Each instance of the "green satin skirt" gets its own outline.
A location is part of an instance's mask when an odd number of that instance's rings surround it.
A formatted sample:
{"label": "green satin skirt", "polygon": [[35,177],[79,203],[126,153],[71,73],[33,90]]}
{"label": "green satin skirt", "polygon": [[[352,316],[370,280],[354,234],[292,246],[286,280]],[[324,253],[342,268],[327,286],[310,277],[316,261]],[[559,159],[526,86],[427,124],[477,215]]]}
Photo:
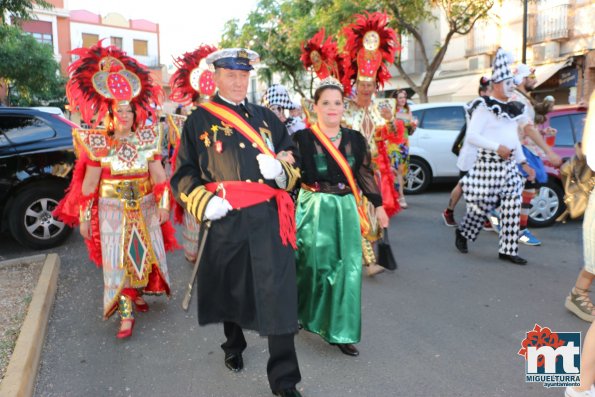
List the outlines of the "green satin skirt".
{"label": "green satin skirt", "polygon": [[297,233],[297,260],[298,312],[299,320],[305,330],[318,334],[329,343],[356,343],[360,341],[361,333],[361,304],[362,258],[361,238],[358,213],[353,195],[340,196],[331,194],[310,192],[302,189],[299,194],[296,213]]}

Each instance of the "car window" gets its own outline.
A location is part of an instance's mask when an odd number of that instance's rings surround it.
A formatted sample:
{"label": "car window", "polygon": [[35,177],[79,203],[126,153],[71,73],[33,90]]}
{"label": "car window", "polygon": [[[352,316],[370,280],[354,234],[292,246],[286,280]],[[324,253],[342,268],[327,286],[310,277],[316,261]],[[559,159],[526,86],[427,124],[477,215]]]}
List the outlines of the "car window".
{"label": "car window", "polygon": [[459,106],[451,106],[449,107],[430,108],[426,109],[421,122],[420,127],[425,129],[446,130],[454,130],[459,131],[465,122],[465,116],[463,107]]}
{"label": "car window", "polygon": [[558,116],[552,116],[550,119],[550,126],[556,129],[557,131],[555,143],[556,146],[563,146],[570,147],[574,145],[574,140],[572,128],[570,122],[570,118],[566,115],[562,115]]}
{"label": "car window", "polygon": [[423,119],[424,111],[422,110],[414,110],[416,111],[412,111],[412,115],[418,120],[418,123],[421,123]]}
{"label": "car window", "polygon": [[33,142],[53,137],[55,135],[55,131],[50,126],[40,119],[32,116],[12,115],[2,115],[0,118],[0,130],[4,135],[7,140],[15,146],[22,144]]}
{"label": "car window", "polygon": [[0,148],[7,147],[11,145],[4,135],[0,129]]}
{"label": "car window", "polygon": [[586,113],[575,113],[577,114],[573,114],[569,115],[571,122],[573,128],[576,136],[577,141],[581,141],[582,140],[582,136],[585,126],[586,117]]}

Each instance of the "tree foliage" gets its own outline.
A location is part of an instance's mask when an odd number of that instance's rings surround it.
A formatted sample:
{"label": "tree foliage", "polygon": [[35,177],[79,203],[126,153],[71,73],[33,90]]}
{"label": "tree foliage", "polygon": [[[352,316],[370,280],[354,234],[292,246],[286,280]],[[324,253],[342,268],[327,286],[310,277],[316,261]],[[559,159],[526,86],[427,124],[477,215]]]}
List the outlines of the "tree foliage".
{"label": "tree foliage", "polygon": [[[399,56],[395,61],[395,65],[401,76],[419,96],[422,102],[426,102],[428,88],[443,59],[449,44],[455,34],[466,35],[478,20],[485,18],[494,4],[494,0],[477,1],[473,0],[287,0],[260,0],[255,10],[249,14],[244,24],[240,26],[238,20],[232,20],[227,23],[221,46],[245,46],[253,49],[261,54],[261,59],[268,69],[266,75],[270,76],[274,73],[281,73],[294,89],[304,96],[305,85],[311,85],[312,79],[304,79],[304,71],[299,59],[302,42],[308,39],[323,26],[329,34],[337,35],[347,25],[353,21],[352,15],[366,11],[380,11],[388,13],[391,18],[392,27],[401,35],[410,35],[417,43],[424,71],[419,84],[403,69]],[[445,17],[447,25],[447,32],[430,52],[426,47],[420,26],[423,22],[435,23],[437,19],[433,11],[440,10]],[[339,46],[343,42],[339,34]]]}
{"label": "tree foliage", "polygon": [[32,12],[34,5],[44,9],[50,9],[54,7],[51,4],[44,0],[0,0],[0,17],[3,25],[5,22],[5,17],[7,13],[16,20],[28,20],[32,19]]}
{"label": "tree foliage", "polygon": [[8,88],[7,104],[23,106],[36,105],[63,104],[65,95],[64,90],[65,79],[60,75],[60,68],[54,57],[51,45],[39,43],[31,36],[24,33],[16,27],[8,25],[0,25],[0,79]]}

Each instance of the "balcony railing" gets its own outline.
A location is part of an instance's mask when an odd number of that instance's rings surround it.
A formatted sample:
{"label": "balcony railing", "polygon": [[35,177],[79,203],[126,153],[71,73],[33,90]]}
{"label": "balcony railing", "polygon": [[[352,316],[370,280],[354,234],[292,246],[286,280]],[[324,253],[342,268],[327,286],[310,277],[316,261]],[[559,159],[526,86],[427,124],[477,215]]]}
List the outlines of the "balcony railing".
{"label": "balcony railing", "polygon": [[536,14],[532,15],[530,25],[532,29],[529,36],[529,43],[532,44],[550,40],[554,40],[567,39],[569,36],[569,19],[568,15],[569,8],[569,4],[560,4],[553,6],[545,6],[541,4],[546,4],[548,3],[543,1],[539,3]]}
{"label": "balcony railing", "polygon": [[497,42],[498,41],[493,27],[489,26],[484,23],[476,24],[472,31],[467,35],[466,56],[467,57],[484,54],[490,55],[495,53],[498,47]]}

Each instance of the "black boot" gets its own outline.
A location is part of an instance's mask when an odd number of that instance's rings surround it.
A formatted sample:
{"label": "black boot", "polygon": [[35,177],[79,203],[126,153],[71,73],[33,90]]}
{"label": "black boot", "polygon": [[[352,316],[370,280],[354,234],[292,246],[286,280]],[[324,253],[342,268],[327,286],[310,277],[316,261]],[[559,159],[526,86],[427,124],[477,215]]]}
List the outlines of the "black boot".
{"label": "black boot", "polygon": [[455,240],[455,245],[458,250],[462,253],[468,253],[467,239],[463,236],[458,228],[457,228],[455,232],[456,237]]}

